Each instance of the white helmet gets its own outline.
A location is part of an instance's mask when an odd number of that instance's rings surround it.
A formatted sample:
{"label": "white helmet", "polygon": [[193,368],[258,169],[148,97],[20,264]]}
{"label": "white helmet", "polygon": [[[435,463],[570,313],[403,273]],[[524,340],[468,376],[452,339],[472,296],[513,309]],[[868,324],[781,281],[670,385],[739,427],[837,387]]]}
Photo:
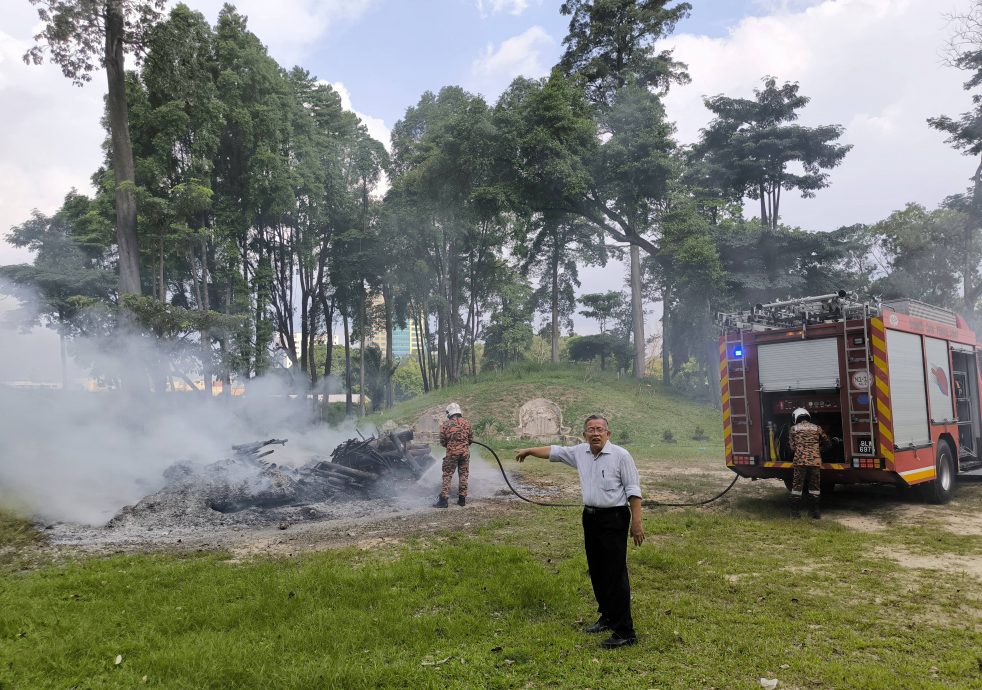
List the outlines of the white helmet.
{"label": "white helmet", "polygon": [[798,423],[799,419],[803,417],[810,418],[810,412],[805,408],[798,408],[793,411],[792,416],[794,423]]}
{"label": "white helmet", "polygon": [[450,403],[446,409],[446,414],[448,418],[454,415],[462,415],[462,411],[460,406],[456,403]]}

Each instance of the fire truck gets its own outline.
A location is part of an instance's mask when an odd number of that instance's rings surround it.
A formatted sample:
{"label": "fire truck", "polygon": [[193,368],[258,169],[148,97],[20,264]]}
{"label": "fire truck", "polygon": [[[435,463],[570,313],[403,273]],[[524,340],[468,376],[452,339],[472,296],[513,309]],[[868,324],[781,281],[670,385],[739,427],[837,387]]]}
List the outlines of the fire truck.
{"label": "fire truck", "polygon": [[956,313],[909,299],[864,303],[842,292],[757,305],[749,310],[718,315],[721,332],[719,352],[726,465],[739,475],[751,478],[781,478],[790,489],[793,455],[788,442],[792,410],[801,407],[809,410],[813,422],[821,426],[832,440],[831,446],[822,450],[822,481],[824,491],[846,483],[884,483],[917,488],[927,500],[942,504],[950,499],[958,475],[982,475],[979,362],[976,335]]}

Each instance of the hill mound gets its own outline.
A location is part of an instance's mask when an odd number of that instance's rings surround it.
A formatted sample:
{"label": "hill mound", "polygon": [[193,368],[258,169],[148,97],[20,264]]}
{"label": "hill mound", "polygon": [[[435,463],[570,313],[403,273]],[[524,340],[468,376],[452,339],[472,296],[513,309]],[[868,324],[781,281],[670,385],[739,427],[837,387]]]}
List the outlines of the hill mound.
{"label": "hill mound", "polygon": [[545,398],[556,403],[562,411],[563,425],[571,428],[571,435],[578,435],[583,421],[588,415],[598,413],[609,417],[614,442],[628,447],[636,454],[657,458],[719,455],[722,448],[721,416],[719,410],[687,400],[659,382],[648,380],[639,383],[629,378],[618,379],[613,373],[576,365],[546,366],[519,365],[502,372],[483,374],[476,379],[438,390],[399,404],[390,411],[368,418],[380,424],[387,419],[411,426],[428,410],[442,407],[452,401],[460,404],[481,440],[494,446],[511,447],[519,438],[519,408],[533,398]]}

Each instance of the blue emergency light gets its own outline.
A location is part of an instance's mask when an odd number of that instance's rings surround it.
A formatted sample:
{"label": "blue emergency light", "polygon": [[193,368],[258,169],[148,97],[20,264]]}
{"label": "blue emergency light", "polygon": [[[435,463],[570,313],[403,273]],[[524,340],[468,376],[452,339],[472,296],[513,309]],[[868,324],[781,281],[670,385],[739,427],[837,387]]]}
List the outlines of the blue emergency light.
{"label": "blue emergency light", "polygon": [[738,346],[736,348],[735,346],[733,353],[735,358],[742,358],[743,354],[743,350],[742,347]]}

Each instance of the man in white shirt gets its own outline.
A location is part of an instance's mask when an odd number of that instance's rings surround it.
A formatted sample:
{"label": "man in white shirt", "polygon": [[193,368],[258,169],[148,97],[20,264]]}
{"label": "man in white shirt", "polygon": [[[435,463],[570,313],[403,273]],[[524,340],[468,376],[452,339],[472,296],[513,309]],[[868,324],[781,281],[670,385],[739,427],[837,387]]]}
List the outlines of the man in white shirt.
{"label": "man in white shirt", "polygon": [[630,607],[630,587],[626,560],[628,528],[636,546],[641,546],[645,537],[641,516],[641,493],[637,468],[628,450],[609,442],[611,435],[607,419],[600,415],[592,415],[585,420],[583,435],[586,442],[572,447],[548,446],[516,450],[516,458],[520,463],[529,456],[565,463],[577,469],[580,477],[584,509],[582,520],[586,553],[591,580],[601,615],[597,622],[586,629],[591,634],[611,630],[612,636],[602,642],[602,646],[612,649],[637,643]]}

